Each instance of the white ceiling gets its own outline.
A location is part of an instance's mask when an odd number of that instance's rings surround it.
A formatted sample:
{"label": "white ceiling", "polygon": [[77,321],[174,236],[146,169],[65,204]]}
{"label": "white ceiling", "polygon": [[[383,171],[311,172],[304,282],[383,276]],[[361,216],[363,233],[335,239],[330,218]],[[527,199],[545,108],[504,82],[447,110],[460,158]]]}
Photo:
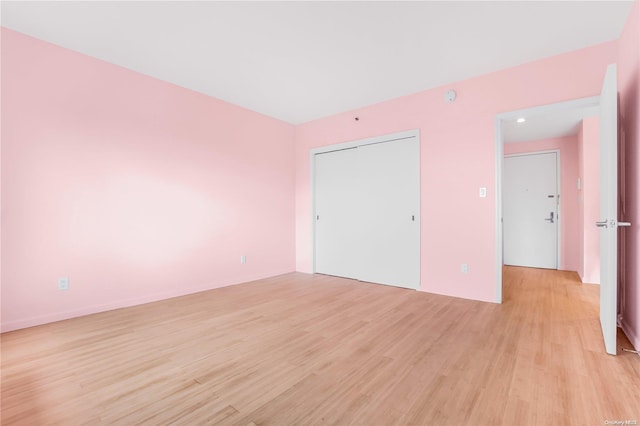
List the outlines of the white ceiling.
{"label": "white ceiling", "polygon": [[632,1],[605,1],[399,2],[358,1],[354,2],[154,2],[22,2],[2,1],[2,25],[6,27],[250,109],[295,124],[447,84],[471,77],[618,38],[631,8]]}
{"label": "white ceiling", "polygon": [[[596,96],[592,105],[577,107],[560,111],[537,113],[524,113],[518,115],[527,120],[522,123],[518,123],[516,118],[502,121],[502,133],[504,143],[524,142],[577,135],[581,124],[584,118],[599,115],[599,110],[598,100]],[[534,108],[535,111],[544,108]]]}

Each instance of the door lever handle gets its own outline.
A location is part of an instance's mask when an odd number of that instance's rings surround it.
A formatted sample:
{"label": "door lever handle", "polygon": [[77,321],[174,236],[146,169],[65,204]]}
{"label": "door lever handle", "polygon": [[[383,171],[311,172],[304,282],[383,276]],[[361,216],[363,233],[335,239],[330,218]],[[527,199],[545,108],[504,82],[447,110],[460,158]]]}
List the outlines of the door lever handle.
{"label": "door lever handle", "polygon": [[549,221],[550,223],[554,223],[554,212],[550,212],[550,216],[551,217],[543,219],[546,221]]}
{"label": "door lever handle", "polygon": [[596,227],[601,227],[608,228],[610,224],[612,228],[619,227],[630,227],[632,223],[628,222],[622,222],[608,221],[604,220],[606,221],[600,221],[596,222]]}

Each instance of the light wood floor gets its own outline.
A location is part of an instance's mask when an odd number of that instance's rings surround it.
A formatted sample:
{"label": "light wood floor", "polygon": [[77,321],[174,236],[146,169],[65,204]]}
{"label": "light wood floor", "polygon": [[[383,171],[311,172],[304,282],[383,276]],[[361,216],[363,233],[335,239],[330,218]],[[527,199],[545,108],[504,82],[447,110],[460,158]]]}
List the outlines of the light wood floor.
{"label": "light wood floor", "polygon": [[[505,267],[505,302],[501,306],[330,277],[297,273],[150,304],[103,313],[9,333],[2,334],[2,425],[164,424],[295,425],[305,424],[424,425],[548,425],[559,424],[604,425],[606,420],[640,420],[640,356],[620,351],[617,357],[605,355],[597,315],[598,286],[581,285],[574,273]],[[631,347],[622,334],[621,345]]]}

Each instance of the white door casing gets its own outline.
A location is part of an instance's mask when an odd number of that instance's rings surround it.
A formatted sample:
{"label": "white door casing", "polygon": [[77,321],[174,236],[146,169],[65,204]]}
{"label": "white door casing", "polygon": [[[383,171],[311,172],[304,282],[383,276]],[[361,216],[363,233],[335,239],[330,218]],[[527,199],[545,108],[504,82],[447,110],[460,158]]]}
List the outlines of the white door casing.
{"label": "white door casing", "polygon": [[509,265],[553,269],[558,269],[559,240],[558,236],[559,225],[558,152],[542,152],[510,155],[505,157],[503,175],[503,208],[504,264]]}

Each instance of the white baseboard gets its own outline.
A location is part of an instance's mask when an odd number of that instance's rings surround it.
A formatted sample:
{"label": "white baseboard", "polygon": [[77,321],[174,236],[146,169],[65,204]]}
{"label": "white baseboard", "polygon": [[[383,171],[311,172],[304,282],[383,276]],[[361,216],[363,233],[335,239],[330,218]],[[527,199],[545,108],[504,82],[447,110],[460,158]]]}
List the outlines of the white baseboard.
{"label": "white baseboard", "polygon": [[220,282],[210,283],[203,286],[190,287],[170,292],[158,293],[137,298],[127,299],[117,301],[105,304],[98,304],[67,311],[63,311],[27,318],[4,322],[0,326],[0,332],[4,333],[30,327],[87,315],[149,303],[200,292],[228,286],[281,275],[292,272],[294,270],[283,270],[246,276],[238,280],[224,280]]}

